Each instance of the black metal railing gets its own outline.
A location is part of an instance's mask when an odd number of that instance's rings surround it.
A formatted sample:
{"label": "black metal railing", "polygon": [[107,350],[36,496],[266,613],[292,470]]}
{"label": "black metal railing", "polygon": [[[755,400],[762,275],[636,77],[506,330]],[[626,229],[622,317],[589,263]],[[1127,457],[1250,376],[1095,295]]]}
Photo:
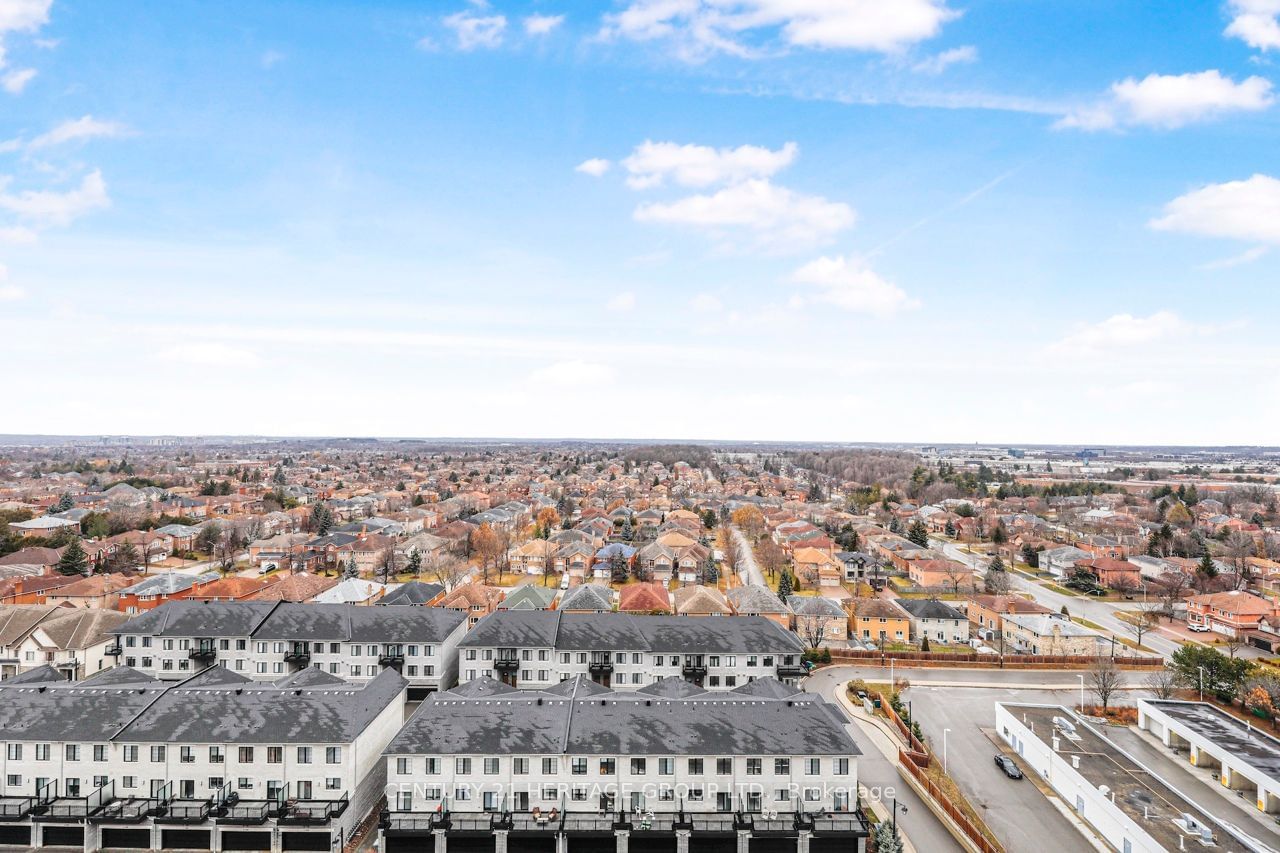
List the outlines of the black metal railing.
{"label": "black metal railing", "polygon": [[36,803],[35,798],[31,797],[0,797],[0,821],[13,821],[22,820],[30,814]]}
{"label": "black metal railing", "polygon": [[210,819],[214,803],[210,800],[179,799],[172,800],[168,806],[164,815],[157,816],[155,820],[159,823],[192,825],[202,823]]}
{"label": "black metal railing", "polygon": [[274,801],[259,801],[241,801],[237,803],[227,805],[225,814],[217,819],[217,824],[238,825],[262,825],[268,820]]}

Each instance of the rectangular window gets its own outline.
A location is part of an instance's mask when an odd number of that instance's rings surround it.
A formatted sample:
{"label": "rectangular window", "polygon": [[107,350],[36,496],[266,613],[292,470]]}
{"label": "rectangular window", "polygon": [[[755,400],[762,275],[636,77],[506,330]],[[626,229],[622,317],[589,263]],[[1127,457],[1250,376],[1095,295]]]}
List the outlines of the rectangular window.
{"label": "rectangular window", "polygon": [[8,743],[6,749],[6,753],[8,760],[22,760],[23,748],[22,743]]}
{"label": "rectangular window", "polygon": [[514,758],[512,771],[514,775],[527,775],[529,772],[529,758]]}
{"label": "rectangular window", "polygon": [[483,771],[485,775],[497,775],[499,772],[499,759],[496,757],[485,757],[483,761]]}
{"label": "rectangular window", "polygon": [[775,762],[774,773],[777,775],[785,775],[790,773],[790,759],[786,758],[775,758]]}
{"label": "rectangular window", "polygon": [[691,775],[702,775],[704,771],[704,760],[701,758],[692,758],[688,760],[688,773]]}
{"label": "rectangular window", "polygon": [[658,773],[665,776],[674,775],[674,759],[669,757],[663,757],[658,759]]}
{"label": "rectangular window", "polygon": [[127,745],[123,747],[123,760],[126,762],[133,763],[138,761],[138,747],[135,745]]}
{"label": "rectangular window", "polygon": [[267,747],[267,764],[283,764],[283,747],[276,746],[274,747]]}
{"label": "rectangular window", "polygon": [[75,761],[79,761],[80,757],[80,746],[76,744],[66,744],[64,748],[65,756],[65,760],[70,762]]}
{"label": "rectangular window", "polygon": [[616,771],[616,759],[610,758],[605,758],[599,760],[599,769],[600,775],[613,775]]}
{"label": "rectangular window", "polygon": [[817,758],[807,758],[805,761],[805,771],[806,775],[819,775],[821,772],[821,759]]}
{"label": "rectangular window", "polygon": [[396,772],[400,775],[408,775],[410,771],[410,759],[403,757],[396,758]]}
{"label": "rectangular window", "polygon": [[35,749],[35,759],[38,761],[46,761],[50,760],[50,744],[36,744]]}
{"label": "rectangular window", "polygon": [[733,770],[732,759],[723,757],[721,758],[717,758],[717,775],[732,775]]}
{"label": "rectangular window", "polygon": [[326,747],[325,758],[325,764],[335,765],[341,763],[341,748],[339,747],[332,746]]}
{"label": "rectangular window", "polygon": [[762,775],[762,759],[758,758],[748,758],[746,761],[746,774],[750,776]]}
{"label": "rectangular window", "polygon": [[556,775],[558,772],[558,758],[542,758],[542,771],[543,775]]}
{"label": "rectangular window", "polygon": [[469,775],[471,772],[471,759],[468,757],[459,757],[455,759],[455,773],[458,775]]}
{"label": "rectangular window", "polygon": [[441,759],[434,757],[430,757],[425,760],[424,772],[428,775],[439,775],[441,772]]}
{"label": "rectangular window", "polygon": [[93,760],[96,762],[103,762],[107,760],[107,747],[103,744],[97,744],[93,746]]}
{"label": "rectangular window", "polygon": [[165,761],[165,754],[166,748],[162,745],[153,745],[150,749],[150,759],[152,763],[161,763]]}
{"label": "rectangular window", "polygon": [[222,747],[216,746],[209,746],[209,763],[223,763],[224,757]]}
{"label": "rectangular window", "polygon": [[587,759],[584,757],[576,757],[571,759],[571,773],[574,775],[585,775],[587,772]]}
{"label": "rectangular window", "polygon": [[254,760],[254,748],[241,746],[238,750],[238,761],[242,764],[251,764]]}

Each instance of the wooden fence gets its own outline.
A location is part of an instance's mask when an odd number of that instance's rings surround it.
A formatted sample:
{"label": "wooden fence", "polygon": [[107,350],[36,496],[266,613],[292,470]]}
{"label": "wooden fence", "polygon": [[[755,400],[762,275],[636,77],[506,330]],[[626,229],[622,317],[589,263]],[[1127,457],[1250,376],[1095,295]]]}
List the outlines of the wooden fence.
{"label": "wooden fence", "polygon": [[[1086,667],[1092,665],[1098,658],[1094,656],[1074,655],[996,655],[967,652],[865,651],[846,649],[831,649],[832,663],[877,662],[886,666],[890,660],[898,662],[919,664],[923,666],[955,666],[1006,667],[1035,669],[1042,668]],[[1119,668],[1160,668],[1164,663],[1162,658],[1118,655],[1111,658]]]}
{"label": "wooden fence", "polygon": [[937,806],[943,810],[956,824],[977,849],[983,853],[1004,853],[1004,848],[994,842],[961,810],[954,805],[940,787],[936,785],[904,750],[899,751],[899,764],[927,793]]}

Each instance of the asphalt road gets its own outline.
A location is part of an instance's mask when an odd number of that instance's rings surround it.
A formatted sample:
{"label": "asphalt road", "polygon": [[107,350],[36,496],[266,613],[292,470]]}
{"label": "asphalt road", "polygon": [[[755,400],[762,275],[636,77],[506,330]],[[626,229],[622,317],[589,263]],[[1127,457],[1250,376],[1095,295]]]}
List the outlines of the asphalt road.
{"label": "asphalt road", "polygon": [[730,531],[737,541],[741,554],[738,569],[743,584],[753,584],[767,587],[762,571],[757,562],[753,550],[746,536],[735,526],[731,526]]}
{"label": "asphalt road", "polygon": [[[869,796],[880,801],[892,811],[895,797],[898,805],[898,826],[920,853],[962,853],[963,849],[945,827],[901,777],[894,763],[888,760],[859,725],[851,721],[848,729],[862,753],[858,760],[858,780]],[[844,688],[851,676],[841,673],[846,667],[832,667],[819,670],[803,681],[804,690],[831,697]]]}
{"label": "asphalt road", "polygon": [[[1136,641],[1136,636],[1127,623],[1117,617],[1117,610],[1133,610],[1141,601],[1140,595],[1131,602],[1106,602],[1085,596],[1065,595],[1035,582],[1016,572],[1009,572],[1015,590],[1028,593],[1038,602],[1058,612],[1065,606],[1071,615],[1081,617],[1103,627],[1106,633]],[[933,539],[930,543],[950,558],[969,565],[980,574],[984,573],[989,560],[986,554],[970,553],[956,543]],[[1143,634],[1142,644],[1167,658],[1184,645],[1183,639],[1167,635],[1157,629]],[[1237,651],[1238,656],[1250,658],[1266,656],[1261,650],[1245,647]]]}

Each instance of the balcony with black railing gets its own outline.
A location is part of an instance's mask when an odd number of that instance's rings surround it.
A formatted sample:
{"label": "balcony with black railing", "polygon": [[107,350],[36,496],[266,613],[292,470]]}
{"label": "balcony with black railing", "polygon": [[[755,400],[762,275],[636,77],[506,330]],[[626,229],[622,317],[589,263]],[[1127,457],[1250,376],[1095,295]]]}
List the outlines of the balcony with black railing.
{"label": "balcony with black railing", "polygon": [[0,822],[9,822],[23,820],[30,814],[37,802],[33,797],[12,796],[0,797]]}
{"label": "balcony with black railing", "polygon": [[194,646],[189,650],[188,657],[193,660],[203,663],[210,663],[216,659],[217,655],[217,650],[211,641],[201,641]]}
{"label": "balcony with black railing", "polygon": [[179,798],[170,802],[163,815],[156,816],[155,822],[165,824],[190,825],[198,825],[210,819],[214,803],[210,800],[200,800],[192,798]]}
{"label": "balcony with black railing", "polygon": [[277,818],[279,825],[303,825],[308,826],[323,825],[340,816],[345,812],[349,804],[348,794],[343,793],[341,797],[333,800],[313,799],[303,799],[287,802]]}
{"label": "balcony with black railing", "polygon": [[240,801],[234,804],[228,804],[223,815],[215,819],[218,825],[250,826],[264,825],[270,817],[272,811],[276,805],[275,800],[254,800],[252,801]]}
{"label": "balcony with black railing", "polygon": [[104,654],[107,656],[117,657],[122,654],[122,649],[121,645],[118,641],[104,648]]}
{"label": "balcony with black railing", "polygon": [[494,669],[500,672],[513,672],[518,670],[520,666],[520,662],[515,655],[498,655],[494,661]]}
{"label": "balcony with black railing", "polygon": [[301,642],[290,644],[284,655],[284,661],[289,664],[299,667],[305,667],[310,665],[311,657],[310,643]]}

